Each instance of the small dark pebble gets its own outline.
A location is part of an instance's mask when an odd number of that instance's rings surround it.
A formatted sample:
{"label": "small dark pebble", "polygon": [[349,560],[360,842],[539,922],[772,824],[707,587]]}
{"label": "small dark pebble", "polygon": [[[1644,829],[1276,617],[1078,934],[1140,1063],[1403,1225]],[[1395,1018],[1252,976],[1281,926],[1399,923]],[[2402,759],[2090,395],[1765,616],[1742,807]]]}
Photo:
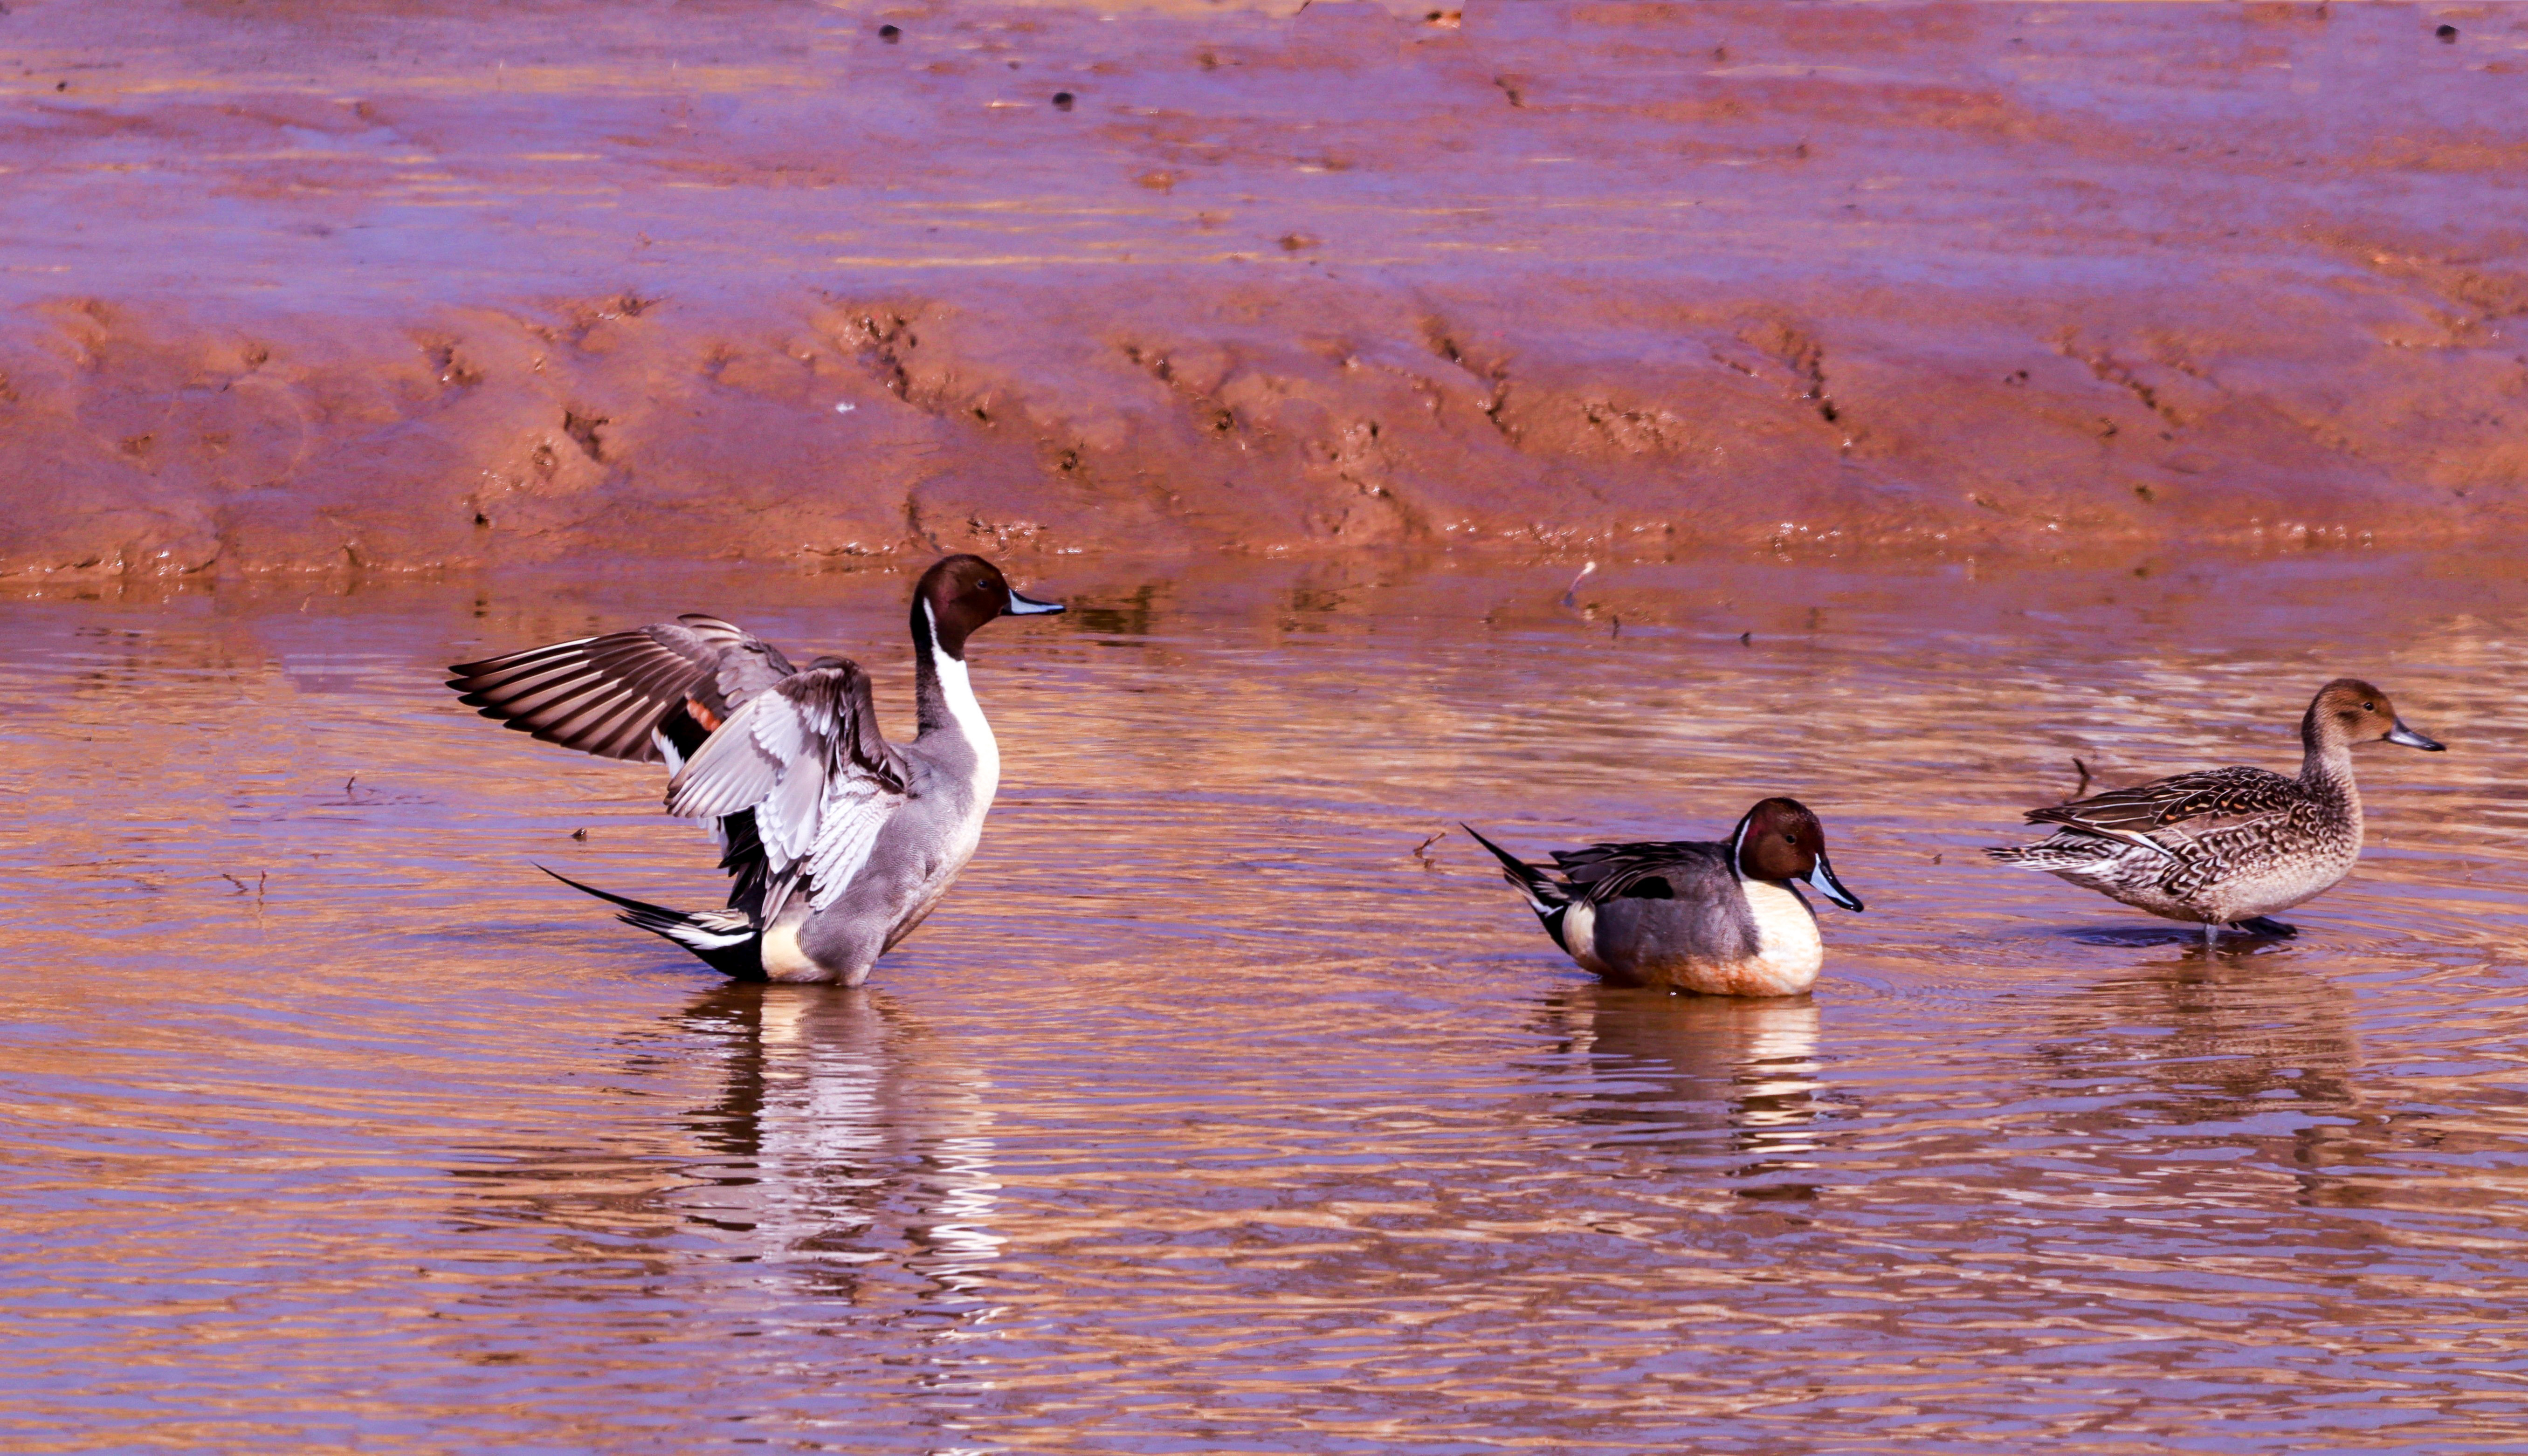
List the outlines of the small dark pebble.
{"label": "small dark pebble", "polygon": [[877,32],[883,42],[891,44],[898,43],[902,35],[901,29],[892,24],[880,26]]}
{"label": "small dark pebble", "polygon": [[2458,28],[2451,25],[2445,24],[2438,26],[2435,32],[2438,38],[2444,43],[2453,43],[2457,40],[2459,33]]}
{"label": "small dark pebble", "polygon": [[1068,91],[1055,92],[1052,98],[1052,105],[1059,110],[1068,111],[1072,109],[1075,103],[1075,95]]}
{"label": "small dark pebble", "polygon": [[1752,646],[1752,631],[1742,632],[1740,640],[1742,647],[1748,646]]}

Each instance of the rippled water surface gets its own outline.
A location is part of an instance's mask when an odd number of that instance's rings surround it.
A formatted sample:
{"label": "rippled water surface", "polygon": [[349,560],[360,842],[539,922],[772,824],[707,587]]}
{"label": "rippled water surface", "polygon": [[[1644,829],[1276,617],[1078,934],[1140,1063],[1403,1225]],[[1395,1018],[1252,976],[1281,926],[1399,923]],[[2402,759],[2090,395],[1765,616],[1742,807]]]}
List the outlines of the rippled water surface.
{"label": "rippled water surface", "polygon": [[[1664,567],[1603,571],[1558,607],[1570,571],[1028,569],[1022,584],[1079,604],[1062,620],[995,625],[973,653],[1007,769],[983,848],[946,907],[860,991],[733,987],[533,871],[534,863],[687,907],[716,895],[701,836],[656,813],[658,771],[575,757],[476,720],[437,684],[436,664],[682,610],[718,609],[792,647],[859,655],[905,716],[904,575],[626,578],[7,599],[0,914],[9,952],[0,1067],[0,1444],[17,1451],[134,1449],[1489,1452],[2528,1450],[2528,1006],[2523,1006],[2523,592],[2497,566],[2314,555],[2203,575]],[[2292,914],[2302,936],[2204,953],[2179,930],[1975,854],[2077,786],[2076,754],[2108,785],[2227,760],[2289,767],[2307,694],[2339,671],[2372,675],[2449,754],[2363,750],[2372,843],[2353,881]],[[1717,835],[1756,796],[1792,791],[1818,808],[1866,915],[1824,910],[1828,971],[1811,998],[1753,1004],[1602,989],[1559,958],[1453,823],[1461,817],[1533,854],[1594,839]]]}

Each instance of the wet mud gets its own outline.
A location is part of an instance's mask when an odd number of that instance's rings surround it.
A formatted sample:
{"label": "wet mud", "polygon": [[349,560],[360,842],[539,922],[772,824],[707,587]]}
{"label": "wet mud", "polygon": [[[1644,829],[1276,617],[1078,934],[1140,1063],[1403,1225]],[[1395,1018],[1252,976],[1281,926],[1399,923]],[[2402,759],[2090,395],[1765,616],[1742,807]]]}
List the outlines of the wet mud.
{"label": "wet mud", "polygon": [[1650,558],[1691,550],[2066,555],[2507,540],[2528,459],[2522,148],[2515,124],[2528,16],[2501,6],[1327,5],[1271,8],[719,4],[14,3],[0,25],[0,571],[16,574],[460,567],[619,556],[820,561],[978,546],[1014,555],[1112,548],[1325,554],[1366,546]]}

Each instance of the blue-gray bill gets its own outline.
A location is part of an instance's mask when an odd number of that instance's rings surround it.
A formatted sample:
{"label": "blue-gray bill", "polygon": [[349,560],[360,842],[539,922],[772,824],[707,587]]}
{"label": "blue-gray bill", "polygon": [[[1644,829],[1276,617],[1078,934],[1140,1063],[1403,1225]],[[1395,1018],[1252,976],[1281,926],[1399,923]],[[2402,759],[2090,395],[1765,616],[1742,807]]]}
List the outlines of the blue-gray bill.
{"label": "blue-gray bill", "polygon": [[1835,904],[1856,912],[1864,910],[1864,903],[1843,885],[1832,871],[1829,861],[1820,854],[1813,870],[1804,881]]}
{"label": "blue-gray bill", "polygon": [[1009,594],[1009,601],[1005,612],[1010,615],[1027,615],[1061,613],[1067,609],[1064,603],[1035,600],[1013,590]]}
{"label": "blue-gray bill", "polygon": [[2387,742],[2430,752],[2445,752],[2445,746],[2417,732],[2406,725],[2398,718],[2389,733],[2383,737]]}

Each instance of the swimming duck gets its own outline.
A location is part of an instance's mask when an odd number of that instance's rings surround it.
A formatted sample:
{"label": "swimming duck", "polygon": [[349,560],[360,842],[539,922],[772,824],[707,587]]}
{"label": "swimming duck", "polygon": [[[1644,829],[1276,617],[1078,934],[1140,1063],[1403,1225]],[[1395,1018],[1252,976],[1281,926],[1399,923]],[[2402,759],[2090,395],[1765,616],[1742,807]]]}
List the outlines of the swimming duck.
{"label": "swimming duck", "polygon": [[919,732],[909,744],[889,745],[878,731],[868,674],[845,657],[819,656],[804,669],[744,629],[704,614],[453,666],[449,685],[484,715],[541,740],[626,761],[663,761],[670,771],[666,810],[711,824],[734,882],[727,910],[679,912],[554,877],[622,909],[618,918],[670,940],[739,979],[861,985],[876,960],[928,915],[974,851],[999,778],[998,747],[971,687],[964,650],[971,635],[999,616],[1062,612],[1063,605],[1025,598],[983,557],[952,554],[929,567],[916,587],[911,612]]}
{"label": "swimming duck", "polygon": [[1659,842],[1604,845],[1553,855],[1558,876],[1517,858],[1470,827],[1465,830],[1494,855],[1555,943],[1584,967],[1610,981],[1717,995],[1788,996],[1809,990],[1822,966],[1822,949],[1815,914],[1793,882],[1806,883],[1839,906],[1860,912],[1864,904],[1838,881],[1827,858],[1820,821],[1795,799],[1769,798],[1750,807],[1726,842]]}
{"label": "swimming duck", "polygon": [[2027,813],[2028,822],[2061,825],[2049,838],[2031,845],[1986,850],[1999,862],[2050,873],[2155,915],[2203,925],[2207,947],[2226,924],[2256,934],[2291,935],[2294,928],[2269,917],[2337,885],[2355,865],[2362,843],[2362,813],[2349,752],[2354,743],[2381,740],[2433,753],[2445,747],[2403,724],[2386,694],[2364,681],[2342,677],[2320,689],[2302,718],[2303,764],[2296,779],[2253,767],[2234,766],[2179,775]]}

